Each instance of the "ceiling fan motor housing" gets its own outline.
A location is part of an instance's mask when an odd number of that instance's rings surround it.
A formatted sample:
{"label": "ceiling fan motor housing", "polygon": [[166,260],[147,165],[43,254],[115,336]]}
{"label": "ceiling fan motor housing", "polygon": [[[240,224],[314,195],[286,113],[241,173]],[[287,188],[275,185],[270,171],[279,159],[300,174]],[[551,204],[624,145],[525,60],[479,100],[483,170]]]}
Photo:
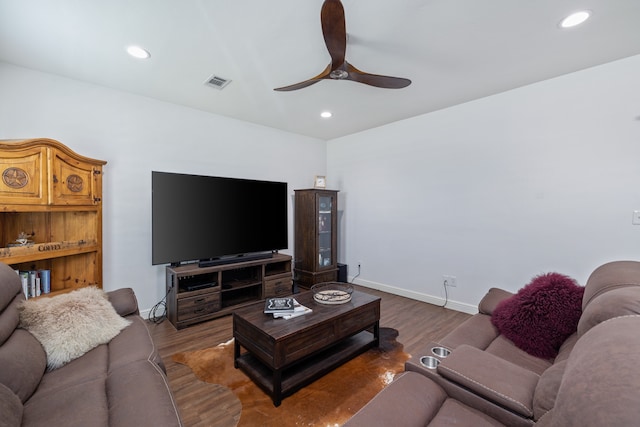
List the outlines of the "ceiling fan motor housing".
{"label": "ceiling fan motor housing", "polygon": [[330,76],[332,79],[343,80],[341,79],[346,79],[349,75],[347,71],[341,69],[338,69],[331,71]]}

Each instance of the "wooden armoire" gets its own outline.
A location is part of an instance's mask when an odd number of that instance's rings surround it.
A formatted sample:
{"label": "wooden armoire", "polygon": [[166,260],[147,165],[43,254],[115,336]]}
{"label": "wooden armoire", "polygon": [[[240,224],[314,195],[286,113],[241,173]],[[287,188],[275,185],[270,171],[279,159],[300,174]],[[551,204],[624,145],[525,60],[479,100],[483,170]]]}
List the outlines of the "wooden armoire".
{"label": "wooden armoire", "polygon": [[102,287],[102,168],[107,162],[81,156],[56,140],[48,139],[31,139],[27,140],[0,140],[0,261],[19,271],[31,271],[50,270],[50,289],[53,294],[91,285]]}

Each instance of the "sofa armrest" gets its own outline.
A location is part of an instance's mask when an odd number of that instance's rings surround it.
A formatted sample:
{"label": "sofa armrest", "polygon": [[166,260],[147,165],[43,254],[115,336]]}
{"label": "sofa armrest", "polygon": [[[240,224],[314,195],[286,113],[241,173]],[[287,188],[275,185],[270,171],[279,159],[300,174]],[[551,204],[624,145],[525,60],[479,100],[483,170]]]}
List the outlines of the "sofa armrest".
{"label": "sofa armrest", "polygon": [[414,372],[404,372],[398,376],[343,425],[343,427],[359,427],[382,426],[422,427],[428,425],[438,413],[444,403],[447,399],[447,395],[441,387],[426,377]]}
{"label": "sofa armrest", "polygon": [[492,315],[493,312],[498,304],[504,300],[513,296],[513,293],[499,288],[491,288],[484,297],[483,297],[478,306],[478,311],[483,314]]}
{"label": "sofa armrest", "polygon": [[139,314],[137,299],[132,288],[122,288],[113,291],[107,292],[107,295],[109,300],[118,314],[123,317],[128,315]]}
{"label": "sofa armrest", "polygon": [[511,410],[528,418],[533,417],[533,397],[539,378],[537,374],[482,350],[466,345],[461,345],[453,350],[451,354],[440,363],[437,369],[441,376],[470,390],[476,394],[488,400]]}
{"label": "sofa armrest", "polygon": [[0,419],[3,426],[20,426],[23,418],[23,405],[21,399],[10,389],[0,382]]}

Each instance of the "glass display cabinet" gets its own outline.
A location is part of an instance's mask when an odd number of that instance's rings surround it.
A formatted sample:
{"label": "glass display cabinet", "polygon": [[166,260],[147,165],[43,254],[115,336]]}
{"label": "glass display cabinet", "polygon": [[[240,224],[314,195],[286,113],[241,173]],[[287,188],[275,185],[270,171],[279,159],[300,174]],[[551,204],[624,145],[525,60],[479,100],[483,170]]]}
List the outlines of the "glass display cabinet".
{"label": "glass display cabinet", "polygon": [[295,190],[295,225],[294,230],[295,234],[294,249],[294,279],[299,287],[308,288],[317,283],[336,281],[338,272],[337,259],[337,195],[338,191],[321,189],[308,189],[304,190]]}

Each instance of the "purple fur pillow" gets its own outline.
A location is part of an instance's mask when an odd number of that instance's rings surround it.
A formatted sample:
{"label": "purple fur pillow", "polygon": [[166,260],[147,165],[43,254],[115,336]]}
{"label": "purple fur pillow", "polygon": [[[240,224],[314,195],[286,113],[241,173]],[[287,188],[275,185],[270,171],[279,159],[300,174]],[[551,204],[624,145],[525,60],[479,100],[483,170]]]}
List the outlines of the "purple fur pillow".
{"label": "purple fur pillow", "polygon": [[577,325],[582,312],[582,299],[584,288],[580,286],[570,277],[557,273],[548,273],[534,277],[530,283],[518,291],[515,295],[500,302],[493,312],[491,320],[500,333],[510,340],[519,348],[534,356],[547,359],[555,357],[562,343],[577,330]]}

